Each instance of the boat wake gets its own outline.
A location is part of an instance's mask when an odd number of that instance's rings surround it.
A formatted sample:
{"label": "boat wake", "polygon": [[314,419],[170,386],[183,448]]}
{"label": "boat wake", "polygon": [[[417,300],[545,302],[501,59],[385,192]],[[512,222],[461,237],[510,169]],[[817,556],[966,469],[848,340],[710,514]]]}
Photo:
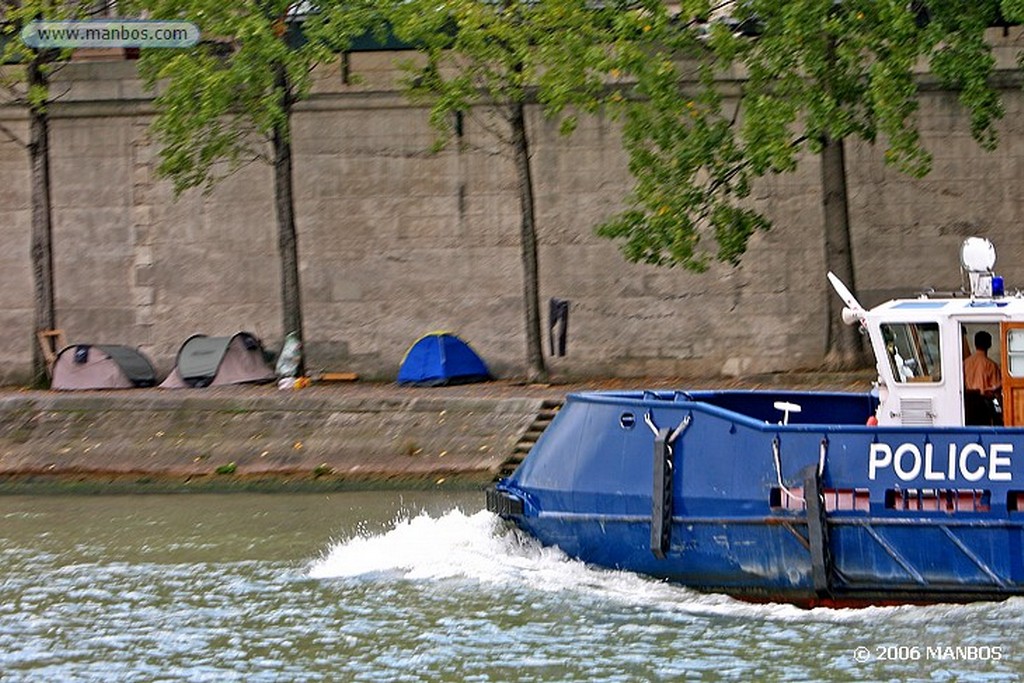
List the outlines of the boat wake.
{"label": "boat wake", "polygon": [[574,563],[557,549],[543,547],[536,541],[506,527],[496,515],[483,511],[468,515],[457,508],[435,518],[424,512],[414,517],[399,517],[391,529],[377,534],[366,533],[335,544],[309,568],[311,578],[397,577],[412,580],[437,580],[459,577],[490,584],[515,584],[542,574],[559,575]]}
{"label": "boat wake", "polygon": [[655,609],[661,613],[702,617],[751,618],[772,621],[869,622],[880,618],[911,624],[966,617],[973,613],[991,617],[993,609],[1020,618],[1024,601],[1014,600],[999,604],[910,606],[807,610],[784,604],[752,604],[718,594],[706,594],[632,573],[599,568],[571,559],[557,548],[543,547],[536,540],[505,524],[498,516],[484,510],[470,515],[456,508],[434,518],[426,513],[397,519],[388,531],[363,534],[334,544],[309,566],[308,576],[317,579],[357,579],[373,581],[428,581],[459,580],[516,591],[565,594],[574,600],[612,602],[627,608]]}

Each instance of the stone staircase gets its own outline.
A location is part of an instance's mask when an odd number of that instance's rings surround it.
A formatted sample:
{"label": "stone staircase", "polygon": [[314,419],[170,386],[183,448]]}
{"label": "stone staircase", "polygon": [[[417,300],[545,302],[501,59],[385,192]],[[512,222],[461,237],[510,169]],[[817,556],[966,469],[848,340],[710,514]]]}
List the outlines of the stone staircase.
{"label": "stone staircase", "polygon": [[545,399],[533,420],[521,436],[514,447],[511,454],[502,464],[499,470],[499,477],[509,477],[523,460],[562,407],[564,401],[560,399]]}

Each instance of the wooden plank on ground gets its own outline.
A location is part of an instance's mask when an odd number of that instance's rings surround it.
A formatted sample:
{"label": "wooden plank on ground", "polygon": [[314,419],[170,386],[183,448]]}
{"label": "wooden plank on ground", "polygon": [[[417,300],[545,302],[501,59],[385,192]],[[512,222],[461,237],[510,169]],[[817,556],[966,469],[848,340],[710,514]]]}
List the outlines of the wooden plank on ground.
{"label": "wooden plank on ground", "polygon": [[350,382],[358,380],[358,376],[356,373],[348,372],[322,372],[317,379],[317,381],[322,382]]}

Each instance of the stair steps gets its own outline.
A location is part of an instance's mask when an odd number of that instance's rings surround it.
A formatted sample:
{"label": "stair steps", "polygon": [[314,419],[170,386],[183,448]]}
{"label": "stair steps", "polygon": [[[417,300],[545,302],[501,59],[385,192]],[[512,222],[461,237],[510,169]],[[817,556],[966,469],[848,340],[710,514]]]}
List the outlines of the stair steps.
{"label": "stair steps", "polygon": [[512,474],[550,424],[564,403],[562,399],[545,399],[534,419],[521,436],[513,448],[511,454],[502,464],[499,469],[499,477],[506,477]]}

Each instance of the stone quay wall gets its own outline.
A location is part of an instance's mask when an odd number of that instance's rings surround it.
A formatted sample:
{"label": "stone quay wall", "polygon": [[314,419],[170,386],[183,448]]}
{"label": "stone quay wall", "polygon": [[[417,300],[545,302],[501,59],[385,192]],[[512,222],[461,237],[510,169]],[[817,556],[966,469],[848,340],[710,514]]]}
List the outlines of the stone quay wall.
{"label": "stone quay wall", "polygon": [[[393,377],[408,346],[425,332],[452,330],[470,342],[499,376],[516,377],[526,371],[516,191],[512,163],[499,152],[476,115],[465,116],[462,142],[434,155],[426,109],[409,104],[396,88],[392,53],[355,53],[347,69],[360,80],[352,85],[337,68],[321,68],[313,96],[299,105],[293,121],[295,196],[309,367],[379,379]],[[279,271],[270,167],[254,162],[229,176],[207,195],[197,191],[175,198],[168,182],[157,177],[158,150],[148,132],[154,109],[131,61],[73,63],[60,72],[52,90],[60,96],[50,109],[57,316],[71,343],[118,343],[140,347],[167,373],[182,342],[193,333],[220,335],[243,329],[255,332],[273,349],[281,344]],[[563,377],[740,374],[814,366],[825,353],[825,297],[832,296],[825,278],[818,158],[809,156],[796,172],[758,182],[752,201],[775,221],[772,231],[754,236],[740,267],[716,265],[706,274],[626,263],[615,244],[594,236],[594,226],[619,208],[632,183],[613,119],[585,117],[572,137],[559,136],[557,124],[531,108],[528,119],[536,184],[541,295],[571,300],[567,356],[551,359],[551,371]],[[984,152],[970,139],[969,124],[953,94],[931,85],[922,89],[919,119],[924,142],[935,158],[932,174],[918,181],[884,166],[882,146],[849,142],[846,151],[857,290],[865,305],[928,287],[959,288],[958,246],[964,237],[977,234],[994,240],[1008,291],[1024,282],[1024,100],[1013,56],[1024,47],[1022,31],[997,32],[1006,109],[997,151]],[[19,382],[27,376],[31,360],[33,291],[29,258],[29,170],[24,147],[7,141],[0,144],[0,352],[0,382]],[[27,132],[24,110],[0,107],[0,123],[24,139]]]}
{"label": "stone quay wall", "polygon": [[33,391],[0,395],[0,493],[51,486],[68,490],[110,487],[134,490],[207,490],[241,488],[335,488],[343,486],[478,486],[496,479],[544,405],[543,398],[415,395],[408,393],[353,395],[328,389],[283,392],[234,387],[205,394],[148,390],[77,393]]}

